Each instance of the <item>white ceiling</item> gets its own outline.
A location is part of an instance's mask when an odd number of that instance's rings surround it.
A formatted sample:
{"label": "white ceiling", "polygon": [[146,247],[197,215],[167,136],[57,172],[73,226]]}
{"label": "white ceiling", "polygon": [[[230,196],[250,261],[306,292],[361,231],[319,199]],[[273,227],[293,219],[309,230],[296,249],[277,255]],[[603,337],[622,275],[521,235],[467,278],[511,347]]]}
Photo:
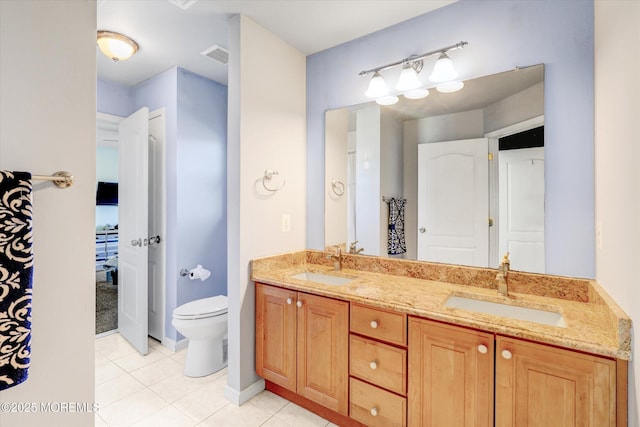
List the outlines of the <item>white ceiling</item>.
{"label": "white ceiling", "polygon": [[[98,77],[132,86],[176,65],[227,85],[227,66],[200,54],[215,43],[228,48],[227,19],[234,14],[240,13],[249,17],[281,38],[304,54],[309,55],[360,37],[452,3],[456,0],[229,0],[225,1],[211,0],[134,0],[98,0],[97,29],[120,32],[134,39],[140,46],[138,53],[129,60],[114,64],[96,49]],[[185,10],[172,3],[193,4]]]}

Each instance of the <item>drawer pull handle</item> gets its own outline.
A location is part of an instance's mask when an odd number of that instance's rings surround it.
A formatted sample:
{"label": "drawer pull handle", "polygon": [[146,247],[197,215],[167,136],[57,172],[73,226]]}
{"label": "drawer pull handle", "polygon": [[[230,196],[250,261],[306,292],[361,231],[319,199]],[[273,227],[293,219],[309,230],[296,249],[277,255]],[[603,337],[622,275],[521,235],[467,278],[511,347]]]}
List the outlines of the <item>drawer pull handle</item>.
{"label": "drawer pull handle", "polygon": [[303,304],[302,301],[297,301],[296,303],[297,307],[300,307],[298,308],[302,307]]}
{"label": "drawer pull handle", "polygon": [[501,351],[503,352],[501,353],[503,358],[508,360],[512,358],[512,353],[510,351],[505,349],[505,350]]}
{"label": "drawer pull handle", "polygon": [[369,367],[373,370],[377,369],[377,365],[376,361],[372,361],[371,363],[370,361]]}
{"label": "drawer pull handle", "polygon": [[370,327],[373,329],[376,329],[378,326],[378,322],[374,320],[373,319],[370,323]]}
{"label": "drawer pull handle", "polygon": [[478,349],[479,353],[484,354],[486,354],[488,351],[488,349],[486,345],[480,344],[482,345],[478,345]]}
{"label": "drawer pull handle", "polygon": [[374,417],[378,415],[378,411],[376,407],[370,409],[370,414]]}
{"label": "drawer pull handle", "polygon": [[292,300],[291,298],[287,298],[286,302],[287,302],[288,305],[291,305],[292,304]]}

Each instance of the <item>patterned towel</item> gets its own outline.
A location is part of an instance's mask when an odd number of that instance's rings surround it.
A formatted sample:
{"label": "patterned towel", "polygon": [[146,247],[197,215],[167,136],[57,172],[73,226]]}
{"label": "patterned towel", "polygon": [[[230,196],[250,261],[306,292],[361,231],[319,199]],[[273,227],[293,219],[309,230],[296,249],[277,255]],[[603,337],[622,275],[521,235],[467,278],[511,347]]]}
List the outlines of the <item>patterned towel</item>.
{"label": "patterned towel", "polygon": [[404,214],[406,201],[403,199],[390,198],[392,199],[388,199],[389,215],[388,226],[388,255],[397,255],[406,253],[406,246],[404,228]]}
{"label": "patterned towel", "polygon": [[32,190],[30,173],[0,171],[0,391],[21,383],[27,379],[30,359],[32,281],[33,260],[32,245],[32,211],[31,196]]}

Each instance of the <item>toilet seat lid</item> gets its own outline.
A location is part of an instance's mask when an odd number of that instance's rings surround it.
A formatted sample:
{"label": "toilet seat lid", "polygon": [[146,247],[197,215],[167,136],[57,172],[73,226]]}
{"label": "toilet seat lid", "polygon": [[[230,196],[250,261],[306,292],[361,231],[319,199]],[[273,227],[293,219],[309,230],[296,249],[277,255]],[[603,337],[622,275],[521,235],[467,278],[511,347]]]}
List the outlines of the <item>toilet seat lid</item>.
{"label": "toilet seat lid", "polygon": [[174,309],[173,314],[175,318],[186,319],[193,319],[211,317],[226,314],[228,309],[228,304],[227,297],[222,295],[210,297],[192,301],[184,304]]}

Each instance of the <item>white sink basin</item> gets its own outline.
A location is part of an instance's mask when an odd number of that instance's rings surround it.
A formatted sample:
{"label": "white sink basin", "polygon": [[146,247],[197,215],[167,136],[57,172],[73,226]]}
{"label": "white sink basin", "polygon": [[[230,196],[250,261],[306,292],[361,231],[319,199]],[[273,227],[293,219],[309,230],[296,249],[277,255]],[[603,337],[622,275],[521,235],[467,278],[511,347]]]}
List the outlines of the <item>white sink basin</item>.
{"label": "white sink basin", "polygon": [[338,276],[331,275],[327,274],[310,272],[303,272],[298,274],[290,277],[290,278],[325,284],[327,285],[340,286],[350,282],[354,279],[353,278]]}
{"label": "white sink basin", "polygon": [[562,314],[556,312],[505,304],[458,296],[449,296],[444,305],[447,307],[457,308],[486,314],[505,317],[547,325],[561,327],[567,327]]}

